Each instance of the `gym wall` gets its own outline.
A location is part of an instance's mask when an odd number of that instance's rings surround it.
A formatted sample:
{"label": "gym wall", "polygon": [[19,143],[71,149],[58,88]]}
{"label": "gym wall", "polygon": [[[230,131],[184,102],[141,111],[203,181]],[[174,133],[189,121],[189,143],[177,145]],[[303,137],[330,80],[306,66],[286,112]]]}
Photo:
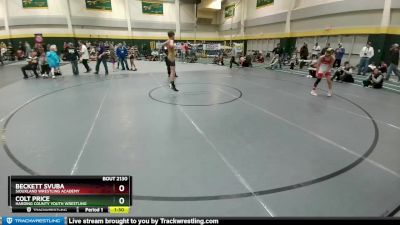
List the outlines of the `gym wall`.
{"label": "gym wall", "polygon": [[[33,37],[34,33],[43,33],[45,37],[51,38],[56,37],[96,38],[117,39],[119,38],[128,39],[132,38],[128,29],[128,22],[126,10],[129,10],[131,16],[130,21],[134,39],[166,39],[166,33],[167,31],[176,29],[177,17],[178,10],[174,3],[163,3],[164,15],[151,15],[142,13],[142,1],[138,0],[127,0],[128,6],[125,8],[125,0],[112,0],[112,11],[86,10],[85,0],[69,0],[71,13],[72,31],[68,29],[67,17],[68,9],[67,0],[48,0],[48,9],[23,9],[21,0],[0,0],[0,38],[4,39],[8,38],[8,34],[4,27],[4,9],[8,11],[9,16],[10,34],[11,38]],[[184,33],[178,36],[184,38],[194,38],[193,34],[195,25],[195,8],[193,4],[180,4],[179,10],[181,29]],[[197,36],[218,39],[217,26],[213,25],[211,29],[204,29],[204,26],[198,30]],[[214,24],[218,23],[216,16],[212,19]],[[7,7],[3,6],[5,1],[7,2]],[[201,16],[210,16],[205,13]]]}
{"label": "gym wall", "polygon": [[400,25],[400,9],[396,9],[392,10],[391,19],[391,23],[390,21],[391,26],[395,26],[399,27]]}
{"label": "gym wall", "polygon": [[297,0],[295,4],[296,9],[297,8],[301,8],[313,6],[321,5],[334,2],[341,2],[344,0]]}
{"label": "gym wall", "polygon": [[[225,6],[233,4],[240,0],[229,0],[223,1],[222,10],[218,13],[198,11],[198,17],[211,19],[211,24],[196,24],[196,13],[194,4],[179,3],[179,9],[175,3],[164,3],[164,15],[151,15],[142,13],[141,0],[112,0],[112,11],[92,11],[86,9],[84,0],[69,0],[70,6],[72,27],[68,27],[68,5],[67,0],[48,0],[48,9],[23,9],[21,0],[0,0],[0,39],[12,39],[14,43],[23,40],[28,40],[32,42],[34,33],[43,33],[46,42],[59,43],[64,40],[86,39],[90,40],[103,39],[124,40],[129,43],[139,42],[143,44],[153,40],[165,40],[167,30],[175,30],[178,22],[181,32],[177,34],[177,38],[182,40],[215,41],[244,40],[248,41],[247,50],[271,50],[279,40],[299,48],[303,42],[307,42],[310,48],[317,40],[323,47],[328,41],[335,47],[338,42],[343,42],[347,52],[346,57],[350,60],[357,60],[356,55],[368,39],[375,39],[382,33],[385,42],[376,47],[380,49],[388,45],[387,41],[394,41],[400,33],[400,1],[391,1],[391,13],[389,27],[381,27],[385,0],[275,0],[273,5],[256,8],[256,0],[241,0],[237,5],[234,17],[225,19],[224,12]],[[5,28],[5,10],[7,10],[9,19],[9,33]],[[128,20],[132,26],[132,30],[128,30]],[[287,42],[286,38],[295,38]],[[129,10],[131,18],[127,19]],[[392,38],[384,38],[390,34]]]}
{"label": "gym wall", "polygon": [[290,37],[296,37],[296,47],[298,50],[305,41],[308,45],[310,50],[317,41],[321,47],[327,43],[331,43],[331,47],[337,47],[338,42],[342,42],[346,50],[345,60],[349,60],[353,65],[357,64],[359,59],[358,55],[361,49],[368,40],[372,41],[376,51],[376,57],[373,59],[377,61],[387,58],[387,48],[395,42],[399,43],[395,37],[400,37],[400,1],[392,1],[390,22],[389,27],[381,27],[385,0],[370,1],[366,0],[296,0],[290,16],[289,33],[286,29],[286,21],[288,12],[290,8],[284,9],[287,5],[280,5],[281,7],[274,16],[266,16],[260,19],[246,20],[245,32],[247,36],[248,44],[248,50],[254,50],[271,51],[277,42],[276,39],[285,40]]}

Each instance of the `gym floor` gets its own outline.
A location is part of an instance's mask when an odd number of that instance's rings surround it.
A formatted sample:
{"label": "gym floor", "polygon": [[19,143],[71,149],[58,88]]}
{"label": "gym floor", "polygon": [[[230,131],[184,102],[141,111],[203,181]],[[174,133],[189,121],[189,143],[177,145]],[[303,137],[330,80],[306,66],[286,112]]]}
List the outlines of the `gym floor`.
{"label": "gym floor", "polygon": [[2,129],[2,148],[0,155],[0,211],[7,214],[7,175],[132,175],[134,198],[132,216],[220,216],[251,217],[316,216],[386,216],[394,214],[400,203],[400,95],[392,91],[364,88],[348,84],[334,83],[334,97],[325,97],[326,81],[321,82],[318,98],[309,94],[314,80],[282,72],[253,68],[233,68],[199,64],[177,64],[179,94],[168,89],[165,63],[137,61],[139,72],[120,71],[111,73],[107,78],[103,75],[84,74],[80,64],[81,76],[73,77],[70,65],[62,66],[63,76],[54,80],[34,79],[23,80],[18,63],[0,67],[0,125]]}

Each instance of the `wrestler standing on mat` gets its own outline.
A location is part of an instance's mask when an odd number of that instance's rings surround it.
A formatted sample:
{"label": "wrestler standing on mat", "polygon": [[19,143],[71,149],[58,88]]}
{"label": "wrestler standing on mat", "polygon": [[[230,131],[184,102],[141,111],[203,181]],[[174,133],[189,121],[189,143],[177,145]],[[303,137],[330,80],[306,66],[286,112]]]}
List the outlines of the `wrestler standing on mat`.
{"label": "wrestler standing on mat", "polygon": [[317,73],[317,79],[314,84],[313,88],[311,92],[311,95],[316,96],[318,95],[316,91],[316,89],[318,85],[324,76],[326,78],[329,90],[327,96],[331,97],[333,93],[333,86],[331,78],[331,70],[335,61],[335,58],[331,55],[335,52],[332,48],[328,48],[325,53],[325,55],[323,55],[319,58],[316,69]]}
{"label": "wrestler standing on mat", "polygon": [[168,34],[169,39],[163,44],[166,45],[168,50],[168,54],[166,59],[167,61],[167,65],[169,65],[171,70],[171,73],[169,77],[170,84],[170,88],[175,91],[177,92],[178,91],[175,86],[176,73],[176,69],[175,58],[176,57],[175,48],[174,42],[175,34],[173,31],[169,31]]}

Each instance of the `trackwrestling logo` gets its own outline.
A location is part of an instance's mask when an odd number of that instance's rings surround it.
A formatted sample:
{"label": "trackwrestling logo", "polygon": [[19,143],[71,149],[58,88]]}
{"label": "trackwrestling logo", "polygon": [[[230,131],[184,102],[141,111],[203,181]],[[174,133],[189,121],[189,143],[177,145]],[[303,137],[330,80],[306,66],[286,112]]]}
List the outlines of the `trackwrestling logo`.
{"label": "trackwrestling logo", "polygon": [[12,225],[64,225],[64,217],[2,217],[3,224]]}

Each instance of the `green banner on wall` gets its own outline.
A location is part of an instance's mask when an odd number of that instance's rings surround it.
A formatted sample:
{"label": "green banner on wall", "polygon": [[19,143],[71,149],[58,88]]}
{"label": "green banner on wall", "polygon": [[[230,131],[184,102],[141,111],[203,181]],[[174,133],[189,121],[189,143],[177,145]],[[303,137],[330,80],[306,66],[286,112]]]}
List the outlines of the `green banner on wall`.
{"label": "green banner on wall", "polygon": [[111,0],[85,0],[86,4],[86,8],[90,10],[99,10],[108,11],[112,11],[112,7]]}
{"label": "green banner on wall", "polygon": [[257,2],[256,7],[258,8],[271,5],[274,3],[274,0],[257,0]]}
{"label": "green banner on wall", "polygon": [[142,13],[145,14],[162,15],[163,15],[163,3],[157,2],[148,2],[142,1]]}
{"label": "green banner on wall", "polygon": [[48,5],[47,0],[22,0],[23,8],[34,8],[32,9],[37,8],[48,8]]}
{"label": "green banner on wall", "polygon": [[234,16],[235,14],[235,4],[231,4],[233,5],[229,5],[224,8],[224,18],[230,18]]}

